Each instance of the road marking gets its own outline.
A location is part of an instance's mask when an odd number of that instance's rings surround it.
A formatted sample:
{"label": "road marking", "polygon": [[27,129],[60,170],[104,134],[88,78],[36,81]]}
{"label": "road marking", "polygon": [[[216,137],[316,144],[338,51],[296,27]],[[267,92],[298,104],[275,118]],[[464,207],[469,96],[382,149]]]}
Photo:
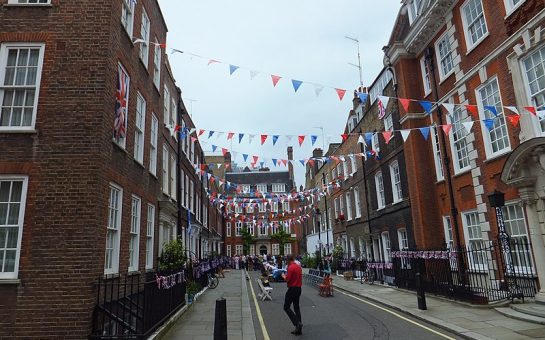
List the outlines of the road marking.
{"label": "road marking", "polygon": [[347,293],[341,292],[340,293],[370,305],[374,307],[389,313],[397,317],[415,325],[435,334],[447,339],[454,340],[456,339],[446,335],[426,326],[408,318],[398,313],[371,302],[362,299],[353,295]]}
{"label": "road marking", "polygon": [[258,318],[261,328],[263,334],[264,340],[270,340],[270,338],[266,329],[266,328],[260,309],[253,287],[251,278],[249,281],[253,299],[255,305]]}

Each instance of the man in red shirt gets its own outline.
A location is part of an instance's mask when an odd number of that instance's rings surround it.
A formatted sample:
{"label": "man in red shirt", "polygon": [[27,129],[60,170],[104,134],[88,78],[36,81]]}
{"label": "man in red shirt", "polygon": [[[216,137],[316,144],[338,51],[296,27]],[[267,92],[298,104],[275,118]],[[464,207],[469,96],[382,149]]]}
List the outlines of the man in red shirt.
{"label": "man in red shirt", "polygon": [[[281,276],[286,280],[288,289],[285,295],[284,310],[295,327],[296,327],[292,334],[301,335],[303,325],[301,322],[301,316],[299,302],[301,294],[302,278],[302,270],[301,266],[295,263],[293,255],[287,255],[287,273]],[[291,306],[292,302],[294,311],[291,310]]]}

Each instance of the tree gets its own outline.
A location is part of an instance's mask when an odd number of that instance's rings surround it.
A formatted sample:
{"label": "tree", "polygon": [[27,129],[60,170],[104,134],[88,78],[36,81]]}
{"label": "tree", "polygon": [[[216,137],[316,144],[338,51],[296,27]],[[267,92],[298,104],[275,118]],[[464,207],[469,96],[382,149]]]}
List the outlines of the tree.
{"label": "tree", "polygon": [[271,235],[271,238],[277,242],[278,242],[280,249],[280,255],[284,255],[284,245],[290,243],[294,240],[289,233],[282,229]]}
{"label": "tree", "polygon": [[243,254],[248,256],[250,245],[253,244],[255,241],[254,235],[249,232],[247,227],[243,227],[241,234],[243,242]]}

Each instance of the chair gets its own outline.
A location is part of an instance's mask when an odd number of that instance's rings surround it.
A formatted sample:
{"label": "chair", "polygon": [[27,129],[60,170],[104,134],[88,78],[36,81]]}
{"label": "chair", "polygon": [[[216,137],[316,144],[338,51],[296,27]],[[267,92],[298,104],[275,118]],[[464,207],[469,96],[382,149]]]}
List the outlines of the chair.
{"label": "chair", "polygon": [[330,277],[325,277],[322,283],[318,285],[319,289],[319,295],[323,297],[333,296],[332,278]]}
{"label": "chair", "polygon": [[273,288],[271,287],[265,287],[260,279],[256,279],[257,282],[261,292],[258,295],[258,296],[261,301],[265,301],[267,299],[272,301],[272,296],[270,295],[272,292]]}

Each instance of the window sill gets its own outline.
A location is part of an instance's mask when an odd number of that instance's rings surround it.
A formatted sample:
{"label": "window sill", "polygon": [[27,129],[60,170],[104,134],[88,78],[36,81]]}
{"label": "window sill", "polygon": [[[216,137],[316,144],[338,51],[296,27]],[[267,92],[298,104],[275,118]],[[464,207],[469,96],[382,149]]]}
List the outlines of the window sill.
{"label": "window sill", "polygon": [[122,151],[126,154],[128,155],[128,152],[125,147],[121,145],[114,140],[112,140],[112,143]]}
{"label": "window sill", "polygon": [[454,177],[456,178],[471,172],[471,168],[469,166],[469,168],[457,171],[455,169],[455,173]]}
{"label": "window sill", "polygon": [[[121,21],[120,22],[121,26],[123,31],[126,35],[130,42],[133,47],[135,46],[135,44],[133,40],[132,34],[128,32],[127,28],[125,27]],[[133,19],[133,26],[134,24],[134,17]],[[134,27],[131,28],[134,30]]]}
{"label": "window sill", "polygon": [[512,149],[510,147],[506,149],[491,155],[487,155],[487,159],[483,162],[486,163],[487,163],[495,161],[511,153]]}
{"label": "window sill", "polygon": [[136,270],[133,269],[132,271],[129,267],[127,275],[129,276],[140,275],[141,273],[140,271]]}
{"label": "window sill", "polygon": [[145,168],[144,164],[140,161],[134,158],[135,159],[133,159],[136,164],[140,166],[144,169],[145,169]]}
{"label": "window sill", "polygon": [[103,278],[104,280],[115,279],[120,277],[120,274],[118,273],[104,273]]}
{"label": "window sill", "polygon": [[[487,33],[486,33],[469,48],[468,48],[466,52],[466,56],[468,55],[477,47],[489,36],[489,32],[487,30]],[[468,43],[466,40],[466,44]]]}
{"label": "window sill", "polygon": [[21,284],[21,280],[19,279],[0,279],[0,285],[17,285]]}
{"label": "window sill", "polygon": [[157,180],[159,179],[156,173],[154,173],[150,171],[149,170],[149,174]]}
{"label": "window sill", "polygon": [[32,128],[26,129],[9,130],[9,129],[4,130],[4,128],[1,128],[0,130],[0,134],[37,134],[37,130]]}
{"label": "window sill", "polygon": [[401,200],[394,201],[392,202],[392,206],[400,203],[403,202],[403,199],[399,199]]}
{"label": "window sill", "polygon": [[517,9],[523,5],[526,1],[526,0],[521,1],[521,2],[510,9],[506,11],[507,13],[505,17],[504,16],[504,20],[509,18],[513,13],[517,11]]}
{"label": "window sill", "polygon": [[[447,80],[454,74],[454,65],[453,68],[449,73],[444,76],[441,76],[441,74],[440,75],[440,80],[439,85],[441,85]],[[438,72],[440,73],[442,73],[440,72]]]}
{"label": "window sill", "polygon": [[54,6],[51,4],[24,4],[12,3],[8,3],[3,5],[5,6],[3,7],[49,7],[47,8],[52,7]]}

